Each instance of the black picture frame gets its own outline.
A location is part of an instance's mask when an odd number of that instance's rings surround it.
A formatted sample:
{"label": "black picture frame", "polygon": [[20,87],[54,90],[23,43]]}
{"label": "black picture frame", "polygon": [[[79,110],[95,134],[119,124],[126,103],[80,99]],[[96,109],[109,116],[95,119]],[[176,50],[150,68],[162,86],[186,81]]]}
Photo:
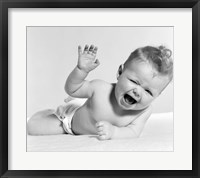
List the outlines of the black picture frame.
{"label": "black picture frame", "polygon": [[[200,73],[198,69],[200,70],[199,57],[200,45],[199,47],[200,37],[199,29],[200,21],[200,4],[199,0],[0,0],[0,76],[0,96],[1,100],[0,109],[0,174],[2,178],[14,177],[18,178],[19,177],[59,177],[160,177],[172,177],[174,178],[183,177],[193,178],[200,177],[200,168],[199,166],[200,156],[199,152],[200,144],[198,128],[200,128],[199,115],[199,100],[200,94],[199,90],[200,82]],[[8,97],[8,26],[8,8],[192,8],[192,82],[193,80],[192,87],[192,170],[123,170],[84,170],[47,170],[8,170],[8,104],[9,106]]]}

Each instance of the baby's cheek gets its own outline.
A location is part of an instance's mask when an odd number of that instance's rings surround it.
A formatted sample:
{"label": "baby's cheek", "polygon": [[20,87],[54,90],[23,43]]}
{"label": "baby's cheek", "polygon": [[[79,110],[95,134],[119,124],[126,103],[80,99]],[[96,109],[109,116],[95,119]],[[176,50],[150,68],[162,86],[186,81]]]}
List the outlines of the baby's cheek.
{"label": "baby's cheek", "polygon": [[153,102],[153,98],[147,97],[149,96],[144,96],[141,101],[141,104],[145,105],[149,105]]}
{"label": "baby's cheek", "polygon": [[150,98],[148,101],[149,106],[154,100],[154,98]]}

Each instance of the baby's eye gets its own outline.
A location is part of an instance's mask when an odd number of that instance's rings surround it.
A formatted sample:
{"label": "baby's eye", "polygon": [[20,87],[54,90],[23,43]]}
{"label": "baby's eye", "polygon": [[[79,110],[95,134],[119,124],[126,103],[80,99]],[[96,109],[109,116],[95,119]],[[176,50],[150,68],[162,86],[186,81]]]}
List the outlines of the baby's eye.
{"label": "baby's eye", "polygon": [[152,96],[153,96],[152,92],[146,89],[145,91],[147,92]]}
{"label": "baby's eye", "polygon": [[131,79],[130,79],[130,81],[138,85],[140,84],[136,81]]}

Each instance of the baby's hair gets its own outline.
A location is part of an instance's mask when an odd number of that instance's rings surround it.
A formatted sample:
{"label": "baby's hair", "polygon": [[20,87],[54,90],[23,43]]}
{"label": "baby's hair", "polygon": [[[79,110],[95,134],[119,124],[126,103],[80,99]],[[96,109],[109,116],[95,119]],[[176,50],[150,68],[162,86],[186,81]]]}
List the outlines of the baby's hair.
{"label": "baby's hair", "polygon": [[130,63],[133,60],[137,60],[148,61],[160,75],[168,76],[169,77],[169,81],[171,81],[173,77],[173,65],[172,54],[171,50],[163,46],[155,47],[150,46],[146,46],[137,49],[131,53],[129,57],[124,64],[125,67],[127,67]]}

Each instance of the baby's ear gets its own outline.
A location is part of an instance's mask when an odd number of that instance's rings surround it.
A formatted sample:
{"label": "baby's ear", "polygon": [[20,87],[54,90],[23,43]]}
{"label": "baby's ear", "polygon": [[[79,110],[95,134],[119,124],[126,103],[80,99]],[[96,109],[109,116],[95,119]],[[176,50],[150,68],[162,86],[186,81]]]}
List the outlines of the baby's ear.
{"label": "baby's ear", "polygon": [[124,68],[124,64],[121,64],[119,67],[117,74],[117,80],[119,77],[122,73]]}

